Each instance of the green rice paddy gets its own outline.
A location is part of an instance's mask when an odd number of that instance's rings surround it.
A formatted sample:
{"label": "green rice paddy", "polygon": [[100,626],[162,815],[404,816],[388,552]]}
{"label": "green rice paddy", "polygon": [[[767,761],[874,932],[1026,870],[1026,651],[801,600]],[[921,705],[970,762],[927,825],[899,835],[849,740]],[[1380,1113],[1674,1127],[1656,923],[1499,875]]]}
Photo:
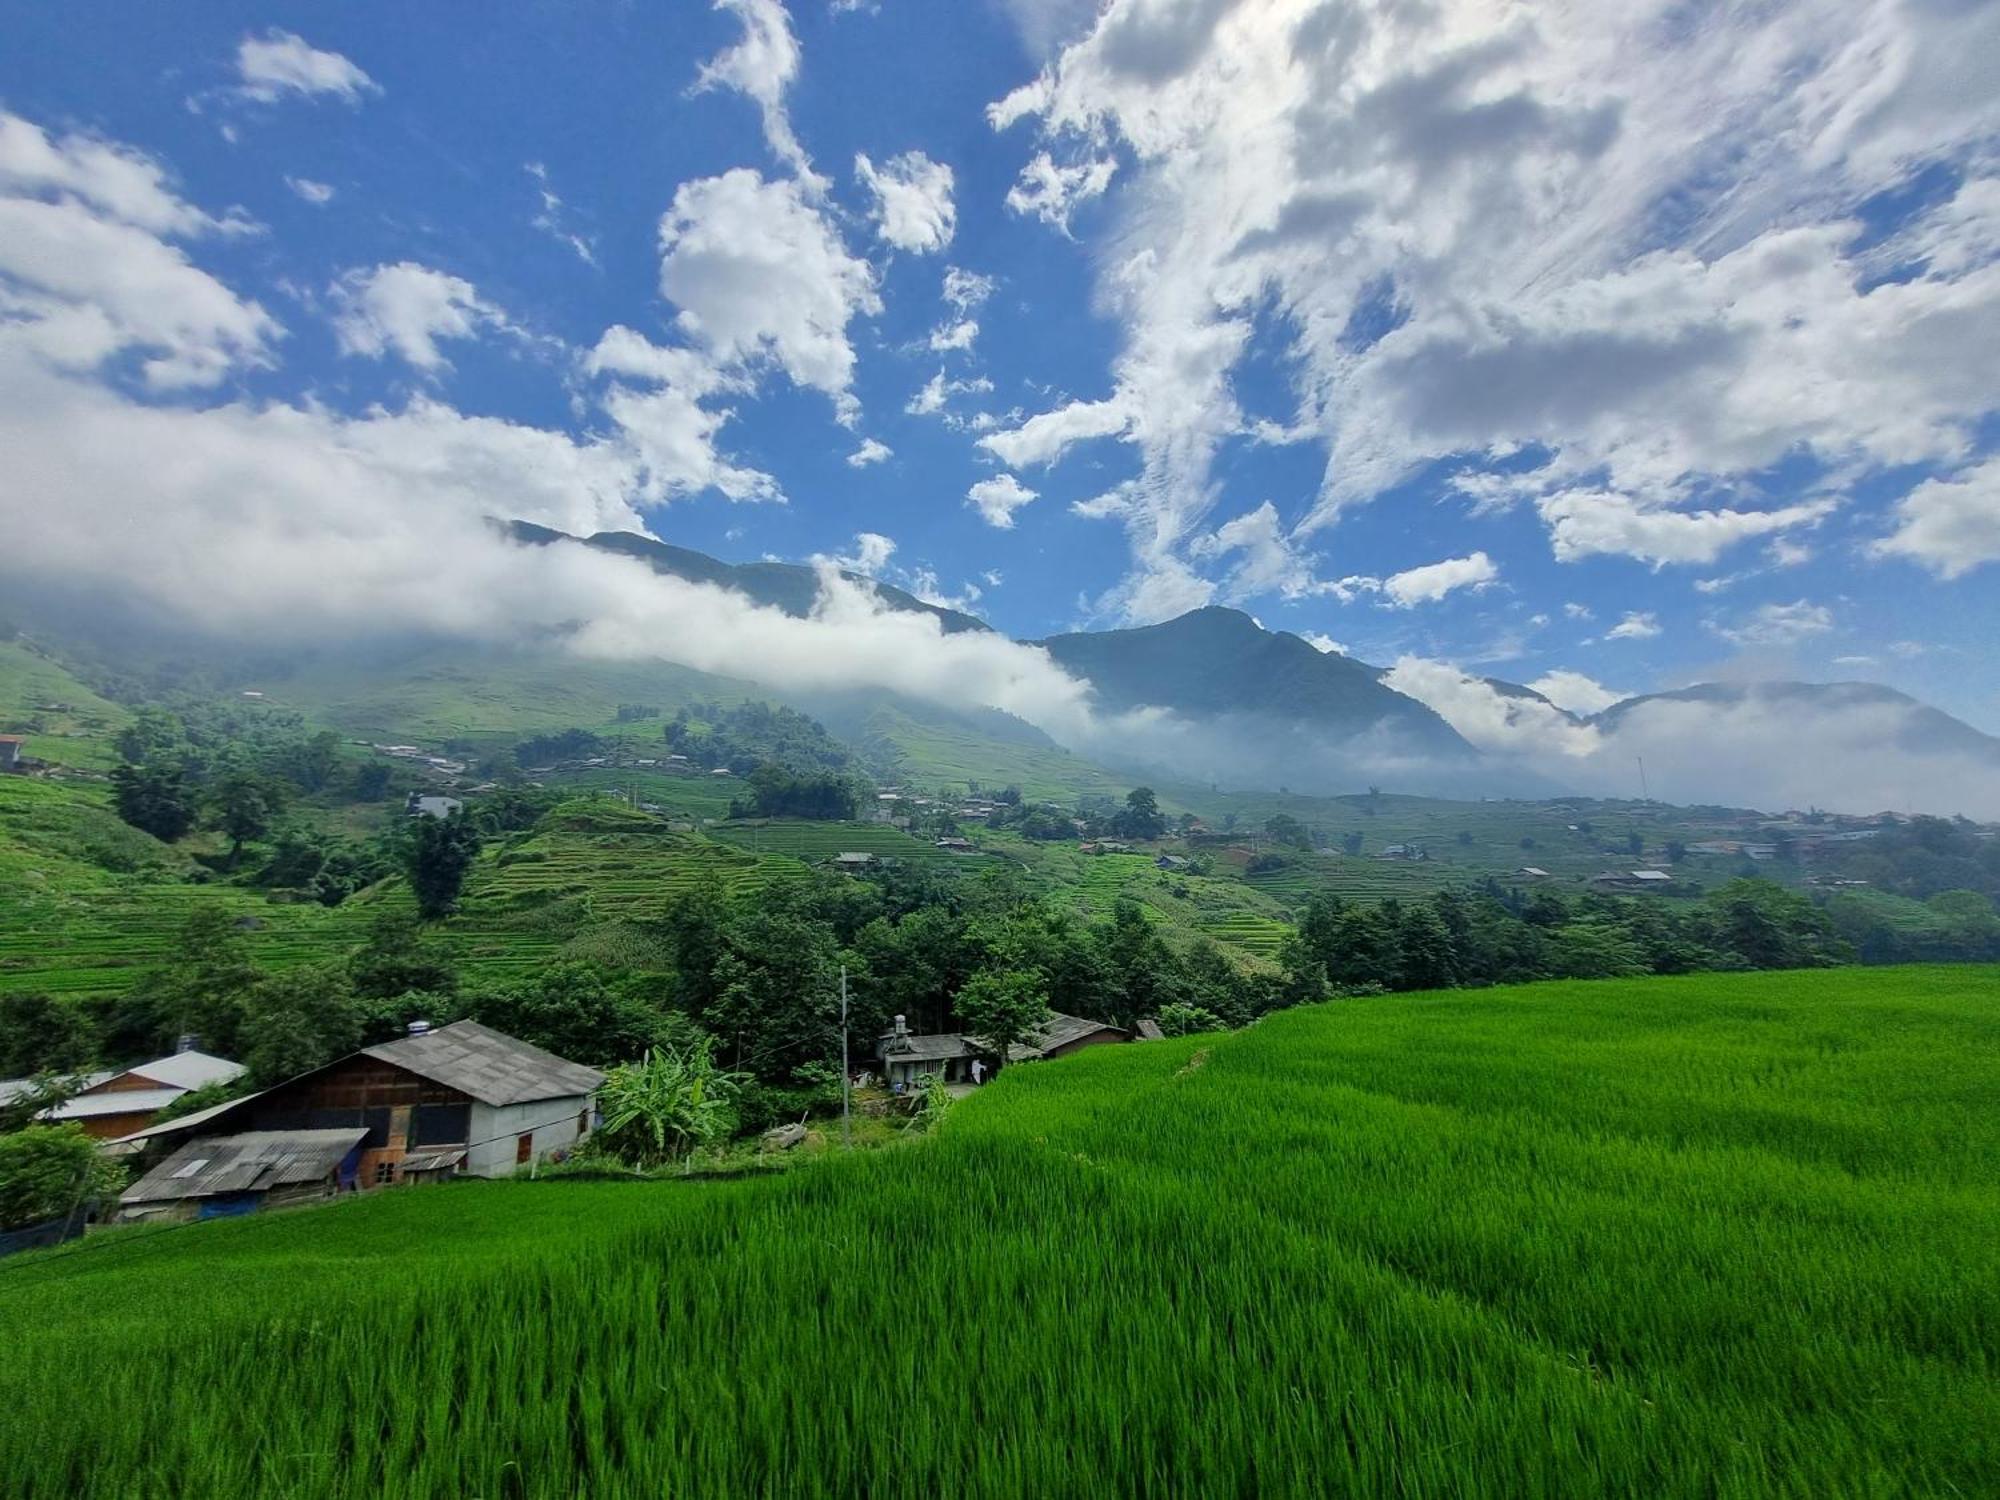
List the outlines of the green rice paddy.
{"label": "green rice paddy", "polygon": [[12,1496],[785,1496],[1258,1495],[1793,1497],[1987,1496],[2000,1484],[2000,971],[1916,968],[1559,984],[1354,1001],[1284,1013],[1238,1035],[1108,1048],[1006,1073],[928,1139],[743,1182],[456,1184],[254,1220],[118,1233],[0,1265],[0,1492]]}

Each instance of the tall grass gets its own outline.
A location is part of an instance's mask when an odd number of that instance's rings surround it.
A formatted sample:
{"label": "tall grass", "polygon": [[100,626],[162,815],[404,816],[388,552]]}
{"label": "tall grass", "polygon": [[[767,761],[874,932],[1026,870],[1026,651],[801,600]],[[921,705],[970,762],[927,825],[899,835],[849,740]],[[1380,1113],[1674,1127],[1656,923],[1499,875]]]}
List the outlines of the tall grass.
{"label": "tall grass", "polygon": [[2000,1493],[2000,974],[1965,968],[1584,983],[1360,1001],[1286,1014],[1239,1035],[1106,1049],[1003,1075],[928,1140],[767,1180],[720,1184],[469,1184],[262,1220],[118,1236],[0,1268],[0,1492],[11,1496],[1236,1495],[1972,1496]]}

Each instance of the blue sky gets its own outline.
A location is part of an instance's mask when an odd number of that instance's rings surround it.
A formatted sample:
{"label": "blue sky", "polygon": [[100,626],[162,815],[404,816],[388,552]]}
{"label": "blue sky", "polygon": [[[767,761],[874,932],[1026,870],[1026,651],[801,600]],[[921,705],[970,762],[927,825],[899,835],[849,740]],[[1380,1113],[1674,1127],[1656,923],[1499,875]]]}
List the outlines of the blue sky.
{"label": "blue sky", "polygon": [[[1885,680],[1999,732],[2000,520],[2000,155],[2000,8],[1850,1],[1738,11],[1688,4],[1384,7],[1274,0],[833,5],[736,1],[606,6],[6,6],[0,85],[6,388],[58,427],[76,402],[107,432],[180,430],[150,467],[180,487],[121,499],[168,540],[229,524],[244,465],[205,434],[256,422],[261,466],[290,432],[305,471],[330,447],[403,510],[483,505],[574,529],[630,525],[731,558],[841,556],[1024,636],[1150,620],[1220,602],[1385,665],[1405,658],[1545,684],[1574,707],[1715,674]],[[49,536],[29,564],[110,585],[117,568]],[[16,474],[79,475],[76,453],[34,453]],[[51,503],[17,476],[12,505]]]}

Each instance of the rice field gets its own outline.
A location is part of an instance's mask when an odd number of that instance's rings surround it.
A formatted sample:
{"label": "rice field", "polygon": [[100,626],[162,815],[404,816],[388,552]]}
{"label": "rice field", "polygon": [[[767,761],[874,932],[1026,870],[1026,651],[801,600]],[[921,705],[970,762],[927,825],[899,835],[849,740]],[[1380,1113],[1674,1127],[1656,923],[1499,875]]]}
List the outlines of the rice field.
{"label": "rice field", "polygon": [[783,1496],[1256,1495],[1795,1497],[1986,1496],[2000,1486],[2000,970],[1913,968],[1546,985],[1354,1001],[1285,1013],[1237,1035],[1108,1048],[1005,1073],[926,1139],[743,1182],[453,1184],[259,1219],[112,1234],[0,1265],[0,1492],[12,1496]]}

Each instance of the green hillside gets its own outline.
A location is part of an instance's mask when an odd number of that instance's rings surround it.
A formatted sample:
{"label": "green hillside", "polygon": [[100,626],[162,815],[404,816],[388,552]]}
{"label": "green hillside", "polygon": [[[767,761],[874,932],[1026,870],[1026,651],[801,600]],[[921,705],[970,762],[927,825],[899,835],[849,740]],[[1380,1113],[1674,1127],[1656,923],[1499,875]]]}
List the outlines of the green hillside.
{"label": "green hillside", "polygon": [[1936,968],[1557,984],[1357,1001],[1285,1012],[1237,1035],[1109,1048],[1003,1074],[928,1138],[751,1181],[463,1183],[249,1220],[112,1233],[1,1265],[0,1491],[16,1497],[282,1496],[871,1495],[1972,1496],[2000,1491],[2000,1196],[1991,1167],[2000,1143],[2000,973]]}

